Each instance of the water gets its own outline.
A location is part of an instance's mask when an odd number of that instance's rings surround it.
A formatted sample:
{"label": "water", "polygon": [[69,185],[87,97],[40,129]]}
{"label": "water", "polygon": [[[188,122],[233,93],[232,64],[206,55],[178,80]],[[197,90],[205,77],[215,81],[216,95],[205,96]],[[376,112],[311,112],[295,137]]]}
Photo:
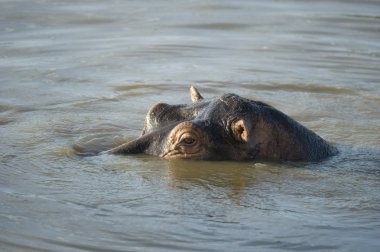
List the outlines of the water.
{"label": "water", "polygon": [[[304,251],[378,251],[380,247],[380,90],[380,3],[376,1],[140,1],[2,1],[0,7],[0,247],[2,251]],[[321,163],[258,163],[167,161],[145,155],[80,157],[75,155],[75,149],[102,149],[139,136],[145,114],[151,105],[158,102],[174,104],[190,102],[188,90],[190,84],[194,84],[206,98],[228,92],[234,92],[248,98],[262,100],[280,109],[338,146],[341,154]]]}

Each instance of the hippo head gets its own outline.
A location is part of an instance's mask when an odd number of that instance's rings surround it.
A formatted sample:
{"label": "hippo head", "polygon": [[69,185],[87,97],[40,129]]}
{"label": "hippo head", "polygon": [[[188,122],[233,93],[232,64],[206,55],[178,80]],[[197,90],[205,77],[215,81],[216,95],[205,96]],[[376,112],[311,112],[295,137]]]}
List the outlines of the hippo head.
{"label": "hippo head", "polygon": [[259,158],[263,159],[305,161],[319,160],[332,154],[334,149],[321,138],[314,133],[281,112],[264,103],[247,99],[234,94],[224,94],[213,99],[205,100],[195,88],[191,86],[190,93],[193,104],[170,105],[163,103],[156,104],[147,113],[142,134],[139,138],[110,150],[108,153],[119,154],[129,154],[146,153],[168,159],[232,160],[250,160]]}

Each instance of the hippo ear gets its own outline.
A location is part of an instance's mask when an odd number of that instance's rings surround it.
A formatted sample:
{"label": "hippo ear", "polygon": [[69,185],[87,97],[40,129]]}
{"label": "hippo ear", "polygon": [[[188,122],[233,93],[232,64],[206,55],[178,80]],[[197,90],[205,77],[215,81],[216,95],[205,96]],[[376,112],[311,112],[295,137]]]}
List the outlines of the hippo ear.
{"label": "hippo ear", "polygon": [[247,143],[249,139],[249,129],[246,121],[242,119],[240,119],[232,124],[232,129],[233,135],[235,139],[236,140],[240,142]]}
{"label": "hippo ear", "polygon": [[192,102],[194,103],[203,99],[203,98],[199,92],[195,87],[191,86],[190,89],[190,94]]}

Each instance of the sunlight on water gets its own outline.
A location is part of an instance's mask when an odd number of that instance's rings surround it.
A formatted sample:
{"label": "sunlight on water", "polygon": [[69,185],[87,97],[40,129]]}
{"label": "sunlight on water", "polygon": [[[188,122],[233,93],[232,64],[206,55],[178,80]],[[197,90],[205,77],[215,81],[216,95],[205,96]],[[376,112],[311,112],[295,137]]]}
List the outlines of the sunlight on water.
{"label": "sunlight on water", "polygon": [[[380,109],[380,81],[379,4],[375,1],[66,1],[9,1],[1,2],[0,19],[0,248],[5,251],[254,251],[305,250],[330,251],[378,251],[380,247]],[[221,162],[169,161],[145,155],[117,156],[98,153],[140,136],[146,111],[155,103],[181,104],[190,102],[188,88],[194,84],[206,98],[233,92],[247,98],[264,101],[296,119],[338,147],[341,154],[319,163]]]}

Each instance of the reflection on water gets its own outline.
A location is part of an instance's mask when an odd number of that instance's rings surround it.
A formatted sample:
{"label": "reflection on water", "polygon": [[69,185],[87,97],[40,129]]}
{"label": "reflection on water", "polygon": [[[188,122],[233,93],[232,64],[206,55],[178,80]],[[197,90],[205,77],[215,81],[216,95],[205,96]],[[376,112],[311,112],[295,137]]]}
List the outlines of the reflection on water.
{"label": "reflection on water", "polygon": [[236,204],[239,205],[244,196],[245,189],[254,183],[254,177],[252,171],[255,165],[244,163],[220,162],[213,162],[169,161],[168,164],[168,171],[171,181],[170,185],[179,189],[190,189],[194,187],[204,187],[206,190],[215,191],[216,197],[223,197],[218,190],[220,187],[224,191],[229,199]]}
{"label": "reflection on water", "polygon": [[[0,12],[0,248],[5,251],[250,251],[296,250],[377,251],[380,246],[380,148],[379,37],[379,4],[375,1],[137,1],[22,1],[2,1]],[[264,101],[280,109],[338,146],[341,154],[320,163],[217,162],[169,161],[144,155],[122,156],[105,155],[79,156],[75,154],[94,154],[140,135],[146,111],[157,102],[177,104],[190,102],[188,91],[190,84],[197,86],[206,98],[228,92],[234,92],[245,97]]]}

